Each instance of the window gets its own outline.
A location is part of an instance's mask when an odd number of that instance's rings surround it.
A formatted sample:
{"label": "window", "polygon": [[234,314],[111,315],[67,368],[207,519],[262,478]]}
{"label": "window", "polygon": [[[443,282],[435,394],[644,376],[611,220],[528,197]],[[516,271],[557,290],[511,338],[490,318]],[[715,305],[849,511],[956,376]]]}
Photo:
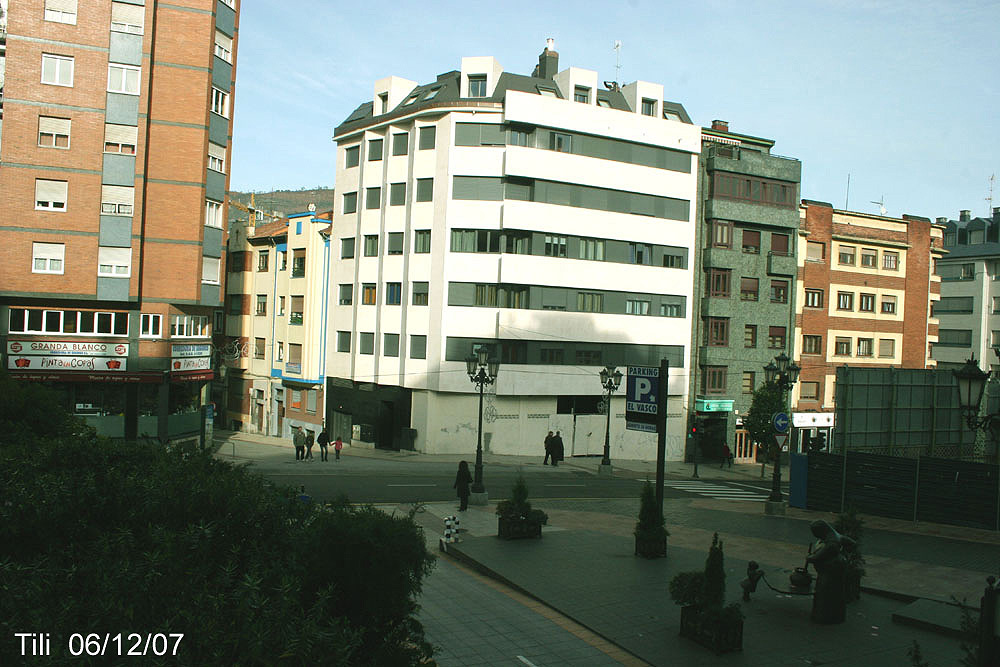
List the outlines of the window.
{"label": "window", "polygon": [[847,337],[835,337],[835,350],[834,354],[837,356],[851,356],[851,338]]}
{"label": "window", "polygon": [[819,383],[814,381],[804,381],[800,383],[800,400],[818,400],[819,396]]}
{"label": "window", "polygon": [[45,147],[65,149],[70,148],[70,137],[71,119],[49,117],[40,115],[38,123],[38,146]]}
{"label": "window", "polygon": [[866,268],[877,268],[877,263],[878,255],[877,250],[865,248],[862,248],[860,252],[860,266]]}
{"label": "window", "polygon": [[338,301],[339,305],[351,305],[353,300],[353,284],[339,284],[339,297]]}
{"label": "window", "polygon": [[210,110],[218,115],[227,118],[229,117],[229,94],[217,88],[213,87],[211,97],[211,105]]}
{"label": "window", "polygon": [[103,312],[68,310],[51,310],[10,308],[9,331],[20,333],[42,333],[128,336],[128,312]]}
{"label": "window", "polygon": [[208,169],[221,173],[225,173],[225,168],[226,148],[210,142],[208,145]]}
{"label": "window", "polygon": [[403,254],[404,242],[404,232],[389,232],[387,236],[387,255],[399,255]]}
{"label": "window", "polygon": [[402,286],[400,282],[386,282],[386,305],[401,305]]}
{"label": "window", "polygon": [[429,284],[425,281],[412,282],[412,305],[423,306],[427,306],[429,302]]}
{"label": "window", "polygon": [[899,253],[894,251],[883,251],[883,269],[897,271],[899,267]]}
{"label": "window", "polygon": [[293,249],[293,253],[291,274],[291,278],[297,278],[305,276],[306,258],[306,250],[301,248],[299,249]]}
{"label": "window", "polygon": [[266,342],[264,338],[258,337],[255,338],[254,355],[254,359],[264,359],[266,351]]}
{"label": "window", "polygon": [[600,261],[604,261],[605,241],[597,239],[579,238],[579,258],[584,259]]}
{"label": "window", "polygon": [[265,272],[268,270],[269,260],[269,250],[258,250],[258,265],[257,270],[260,272]]}
{"label": "window", "polygon": [[598,98],[597,101],[597,105],[604,108],[610,108],[611,106],[610,101],[606,99],[602,98]]}
{"label": "window", "polygon": [[399,334],[393,333],[385,333],[383,337],[383,347],[382,352],[384,357],[399,357]]}
{"label": "window", "polygon": [[711,246],[719,248],[732,248],[732,222],[721,220],[714,220],[710,222],[711,230]]}
{"label": "window", "polygon": [[641,102],[641,111],[642,115],[649,116],[656,116],[656,101],[652,99],[647,98],[643,98]]}
{"label": "window", "polygon": [[296,325],[302,325],[304,318],[304,295],[291,295],[289,318],[289,324]]}
{"label": "window", "polygon": [[862,357],[868,357],[873,356],[874,346],[874,340],[871,338],[857,338],[857,356]]}
{"label": "window", "polygon": [[255,312],[256,316],[266,316],[267,295],[258,294],[256,297],[256,310]]}
{"label": "window", "polygon": [[284,345],[283,341],[277,341],[275,346],[276,356],[276,362],[284,362]]}
{"label": "window", "polygon": [[140,320],[140,337],[151,338],[159,338],[162,334],[162,315],[158,314],[154,314],[142,313]]}
{"label": "window", "polygon": [[205,316],[175,315],[171,317],[171,330],[170,334],[171,338],[202,338],[210,336],[209,318]]}
{"label": "window", "polygon": [[431,230],[414,230],[414,253],[429,253],[431,248],[430,246],[431,240]]}
{"label": "window", "polygon": [[345,168],[357,167],[359,164],[360,147],[356,145],[345,149]]}
{"label": "window", "polygon": [[379,138],[380,139],[370,139],[368,142],[368,161],[378,161],[383,159],[383,139]]}
{"label": "window", "polygon": [[755,387],[755,372],[751,371],[744,371],[742,377],[742,393],[747,394],[753,394]]}
{"label": "window", "polygon": [[995,314],[1000,312],[1000,297],[994,296],[992,299],[992,308],[991,312]]}
{"label": "window", "polygon": [[77,21],[77,0],[46,0],[44,7],[44,20],[49,21],[75,25]]}
{"label": "window", "polygon": [[706,394],[726,394],[727,374],[728,368],[724,366],[705,366],[703,376],[703,392]]}
{"label": "window", "polygon": [[402,106],[407,106],[413,104],[420,96],[419,92],[412,94],[404,101]]}
{"label": "window", "polygon": [[388,92],[378,93],[379,105],[379,115],[384,114],[389,111],[388,100]]}
{"label": "window", "polygon": [[374,333],[370,332],[359,332],[359,353],[363,355],[374,355]]}
{"label": "window", "polygon": [[476,98],[486,97],[486,75],[469,75],[468,79],[469,85],[469,97]]}
{"label": "window", "polygon": [[32,273],[64,274],[64,264],[65,244],[59,243],[46,243],[36,242],[32,244]]}
{"label": "window", "polygon": [[564,363],[564,350],[561,348],[540,348],[539,353],[539,359],[541,364],[560,365]]}
{"label": "window", "polygon": [[652,260],[652,246],[644,243],[629,243],[629,249],[630,253],[629,257],[629,261],[634,264],[650,265]]}
{"label": "window", "polygon": [[[130,271],[132,248],[125,248],[98,247],[98,275],[108,277],[129,277]],[[218,282],[218,274],[216,271],[215,282]],[[216,259],[216,266],[218,266],[218,259]]]}
{"label": "window", "polygon": [[364,246],[363,251],[365,257],[373,257],[378,255],[378,235],[364,235]]}
{"label": "window", "polygon": [[[436,126],[423,126],[418,129],[418,150],[426,150],[435,148],[436,130]],[[433,96],[429,93],[425,100],[429,99]],[[431,92],[436,94],[436,90]]]}
{"label": "window", "polygon": [[222,228],[223,224],[223,218],[222,203],[210,200],[206,200],[206,212],[205,225],[218,228]]}
{"label": "window", "polygon": [[539,86],[535,86],[541,96],[557,98],[559,97],[555,90],[551,88]]}
{"label": "window", "polygon": [[243,299],[242,295],[236,294],[232,294],[227,296],[228,306],[228,314],[233,315],[240,315],[243,311]]}
{"label": "window", "polygon": [[407,155],[408,151],[408,140],[409,136],[408,133],[402,132],[404,133],[393,133],[392,138],[391,155],[396,156]]}
{"label": "window", "polygon": [[483,253],[490,252],[494,253],[499,251],[500,232],[497,230],[453,229],[451,236],[451,252],[479,252]]}
{"label": "window", "polygon": [[838,292],[838,310],[853,311],[853,307],[854,293],[850,292]]}
{"label": "window", "polygon": [[52,54],[42,53],[41,83],[45,84],[72,87],[73,83],[74,58],[69,56],[63,56]]}
{"label": "window", "polygon": [[357,211],[358,192],[350,192],[344,194],[343,196],[342,213],[347,214],[356,213]]}
{"label": "window", "polygon": [[508,141],[508,145],[526,147],[534,144],[530,142],[530,130],[524,129],[516,129],[512,128],[509,130]]}
{"label": "window", "polygon": [[855,248],[852,246],[847,246],[841,245],[839,248],[838,258],[839,264],[853,266],[855,263]]}
{"label": "window", "polygon": [[416,185],[415,202],[425,202],[432,201],[433,193],[433,178],[418,178],[416,181]]}
{"label": "window", "polygon": [[350,259],[355,257],[355,237],[350,237],[341,239],[341,259]]}
{"label": "window", "polygon": [[803,343],[802,354],[822,354],[822,336],[818,335],[803,335]]}
{"label": "window", "polygon": [[709,269],[707,285],[708,289],[708,295],[711,297],[721,297],[728,298],[730,295],[730,279],[731,271],[728,269]]}
{"label": "window", "polygon": [[938,346],[952,346],[967,347],[971,346],[972,338],[972,330],[946,329],[939,329]]}
{"label": "window", "polygon": [[743,230],[742,235],[742,250],[744,253],[757,254],[760,252],[761,236],[760,231],[750,230]]}
{"label": "window", "polygon": [[120,215],[129,216],[133,215],[134,193],[133,187],[103,185],[102,192],[101,215]]}
{"label": "window", "polygon": [[35,179],[35,210],[42,210],[65,211],[67,204],[67,194],[68,182],[43,179]]}
{"label": "window", "polygon": [[220,31],[216,30],[215,35],[215,44],[214,51],[215,55],[224,61],[231,63],[232,59],[232,50],[233,40],[229,37]]}
{"label": "window", "polygon": [[426,335],[410,335],[409,356],[412,359],[426,359]]}
{"label": "window", "polygon": [[715,172],[713,179],[711,196],[715,197],[753,202],[790,208],[797,207],[796,188],[794,183],[783,182],[723,172]]}
{"label": "window", "polygon": [[780,255],[785,256],[789,255],[789,237],[787,234],[771,233],[771,253],[775,255]]}
{"label": "window", "polygon": [[475,289],[474,300],[473,305],[477,306],[496,307],[498,302],[497,299],[497,285],[476,284]]}
{"label": "window", "polygon": [[568,134],[556,132],[551,132],[550,149],[557,152],[572,153],[572,136]]}
{"label": "window", "polygon": [[283,295],[279,295],[278,300],[277,315],[281,316],[285,316],[285,301],[286,297]]}
{"label": "window", "polygon": [[740,298],[744,301],[758,301],[759,282],[759,278],[741,277],[741,287]]}
{"label": "window", "polygon": [[[596,366],[602,364],[602,354],[601,350],[576,349],[575,354],[575,363],[578,365]],[[512,362],[516,360],[512,358],[510,359],[503,359],[504,362]],[[516,348],[512,348],[510,352],[515,353]],[[511,353],[511,358],[515,355]],[[505,348],[504,352],[509,351]]]}
{"label": "window", "polygon": [[590,100],[590,95],[591,91],[589,87],[576,86],[574,90],[574,101],[580,103],[589,104]]}
{"label": "window", "polygon": [[603,294],[595,292],[578,292],[578,299],[577,310],[581,312],[603,312]]}
{"label": "window", "polygon": [[544,255],[552,257],[566,257],[566,246],[567,240],[565,236],[545,236],[545,242]]}
{"label": "window", "polygon": [[[286,368],[286,372],[297,373],[301,372],[302,344],[288,343],[288,356]],[[293,394],[292,406],[295,407],[294,393]]]}
{"label": "window", "polygon": [[720,318],[710,317],[705,319],[705,333],[706,341],[708,346],[718,346],[723,347],[728,345],[729,322],[728,318]]}
{"label": "window", "polygon": [[788,303],[788,281],[784,280],[771,280],[771,288],[770,299],[772,303]]}
{"label": "window", "polygon": [[650,300],[627,299],[625,304],[626,308],[625,310],[626,314],[643,315],[649,315]]}
{"label": "window", "polygon": [[202,261],[202,283],[219,285],[220,283],[220,276],[221,262],[220,258],[216,258],[203,256]]}
{"label": "window", "polygon": [[757,348],[757,325],[745,325],[745,339],[744,344],[745,348]]}
{"label": "window", "polygon": [[862,293],[859,294],[858,305],[859,312],[875,312],[875,294],[870,294]]}
{"label": "window", "polygon": [[381,187],[370,187],[366,189],[366,209],[379,209],[381,200]]}
{"label": "window", "polygon": [[278,271],[283,271],[287,270],[287,261],[288,255],[287,250],[278,250],[277,253],[279,266],[278,267]]}
{"label": "window", "polygon": [[895,356],[895,339],[879,339],[879,347],[878,356],[881,358],[891,358]]}
{"label": "window", "polygon": [[137,135],[137,127],[124,125],[110,124],[105,124],[105,134],[104,153],[117,153],[129,155],[134,155],[136,151]]}
{"label": "window", "polygon": [[390,183],[389,204],[391,206],[396,206],[405,205],[405,201],[406,183]]}
{"label": "window", "polygon": [[783,326],[769,326],[768,347],[771,349],[784,349],[786,340],[786,328]]}
{"label": "window", "polygon": [[825,258],[825,246],[823,242],[807,241],[807,252],[806,261],[813,261],[822,262]]}
{"label": "window", "polygon": [[336,352],[351,352],[351,331],[337,331],[336,348]]}
{"label": "window", "polygon": [[970,280],[974,279],[975,273],[975,265],[972,263],[968,263],[960,265],[960,271],[959,280]]}
{"label": "window", "polygon": [[824,293],[822,289],[805,289],[805,306],[812,308],[822,308],[824,303]]}
{"label": "window", "polygon": [[367,283],[362,285],[362,305],[375,305],[376,301],[376,288],[375,284]]}

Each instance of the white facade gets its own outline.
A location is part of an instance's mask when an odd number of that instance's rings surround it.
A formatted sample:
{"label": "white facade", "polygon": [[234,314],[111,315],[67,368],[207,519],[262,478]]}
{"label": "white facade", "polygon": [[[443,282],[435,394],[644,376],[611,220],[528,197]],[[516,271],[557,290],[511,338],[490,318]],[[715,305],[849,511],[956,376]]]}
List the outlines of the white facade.
{"label": "white facade", "polygon": [[[546,80],[519,77],[521,90],[514,90],[493,58],[465,58],[451,98],[442,94],[432,106],[405,103],[414,87],[392,94],[405,102],[379,118],[379,93],[399,78],[380,79],[374,92],[375,116],[338,128],[335,221],[333,227],[327,376],[410,390],[409,426],[416,430],[415,449],[435,453],[475,452],[479,399],[463,362],[476,343],[490,345],[501,362],[497,383],[487,389],[483,446],[496,453],[543,455],[542,441],[549,429],[562,431],[567,456],[602,452],[606,417],[593,410],[574,415],[572,397],[602,395],[598,372],[606,364],[656,365],[665,350],[654,346],[672,346],[667,458],[683,457],[688,352],[693,304],[691,264],[694,231],[700,128],[662,117],[662,87],[640,82],[627,88],[637,99],[656,91],[657,116],[597,105],[596,73],[572,68]],[[612,403],[611,458],[655,459],[655,435],[624,430],[624,384]],[[616,140],[608,150],[669,155],[673,169],[568,151],[564,142],[588,143],[593,137]],[[471,79],[485,78],[485,99],[469,99]],[[536,93],[536,84],[558,90],[560,98]],[[574,102],[574,90],[590,90],[588,102]],[[478,132],[485,138],[479,145],[461,145]],[[647,215],[620,211],[630,207],[651,207]],[[426,145],[426,128],[434,128],[433,148]]]}

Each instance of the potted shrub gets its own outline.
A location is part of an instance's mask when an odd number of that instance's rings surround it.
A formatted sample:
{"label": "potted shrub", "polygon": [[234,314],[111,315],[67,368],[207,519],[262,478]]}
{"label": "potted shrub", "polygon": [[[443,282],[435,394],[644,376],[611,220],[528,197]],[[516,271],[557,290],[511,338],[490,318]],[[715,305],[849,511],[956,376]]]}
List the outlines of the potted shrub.
{"label": "potted shrub", "polygon": [[541,538],[541,526],[547,523],[547,516],[543,511],[531,508],[531,504],[527,501],[528,490],[523,476],[519,475],[512,488],[511,498],[498,503],[496,510],[498,518],[498,537],[505,539],[512,539],[536,537]]}
{"label": "potted shrub", "polygon": [[669,533],[665,526],[665,520],[656,502],[655,490],[648,480],[641,491],[639,517],[634,530],[635,542],[635,555],[647,558],[657,558],[666,556],[667,537]]}
{"label": "potted shrub", "polygon": [[865,573],[865,560],[861,553],[860,549],[864,520],[857,515],[856,507],[848,507],[846,511],[839,514],[834,526],[835,531],[852,539],[855,543],[853,547],[844,549],[843,554],[846,561],[845,584],[845,595],[847,602],[852,602],[860,599],[861,585],[861,580]]}
{"label": "potted shrub", "polygon": [[695,571],[678,573],[671,581],[669,587],[671,597],[676,604],[682,605],[680,635],[689,638],[719,654],[735,650],[742,650],[743,618],[739,603],[725,604],[725,579],[723,547],[716,532],[709,550],[704,572]]}

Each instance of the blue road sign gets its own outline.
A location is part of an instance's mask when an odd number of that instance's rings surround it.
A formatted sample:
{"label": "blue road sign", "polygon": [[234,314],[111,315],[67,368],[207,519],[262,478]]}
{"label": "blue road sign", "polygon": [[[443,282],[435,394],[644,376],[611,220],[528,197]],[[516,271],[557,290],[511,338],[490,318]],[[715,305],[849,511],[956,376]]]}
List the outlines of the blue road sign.
{"label": "blue road sign", "polygon": [[790,421],[787,413],[781,412],[773,414],[772,423],[776,432],[779,433],[785,433],[788,429]]}
{"label": "blue road sign", "polygon": [[657,398],[659,379],[659,367],[645,367],[629,366],[627,370],[626,385],[626,422],[634,422],[655,423],[657,414]]}

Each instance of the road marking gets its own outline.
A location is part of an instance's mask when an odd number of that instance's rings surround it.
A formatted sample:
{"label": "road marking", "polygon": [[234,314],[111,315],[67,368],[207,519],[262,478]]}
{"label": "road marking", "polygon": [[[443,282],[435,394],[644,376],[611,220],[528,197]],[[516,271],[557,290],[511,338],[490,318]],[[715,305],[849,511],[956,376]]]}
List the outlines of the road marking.
{"label": "road marking", "polygon": [[544,486],[551,487],[583,487],[586,485],[582,484],[547,484]]}
{"label": "road marking", "polygon": [[388,487],[432,487],[436,486],[436,484],[387,484]]}
{"label": "road marking", "polygon": [[761,502],[767,499],[766,493],[760,489],[754,489],[756,493],[745,488],[735,488],[725,485],[697,480],[670,480],[663,483],[667,487],[717,499]]}
{"label": "road marking", "polygon": [[526,658],[523,656],[519,655],[517,656],[516,656],[518,660],[522,662],[523,664],[528,665],[531,667],[537,667],[537,666]]}

